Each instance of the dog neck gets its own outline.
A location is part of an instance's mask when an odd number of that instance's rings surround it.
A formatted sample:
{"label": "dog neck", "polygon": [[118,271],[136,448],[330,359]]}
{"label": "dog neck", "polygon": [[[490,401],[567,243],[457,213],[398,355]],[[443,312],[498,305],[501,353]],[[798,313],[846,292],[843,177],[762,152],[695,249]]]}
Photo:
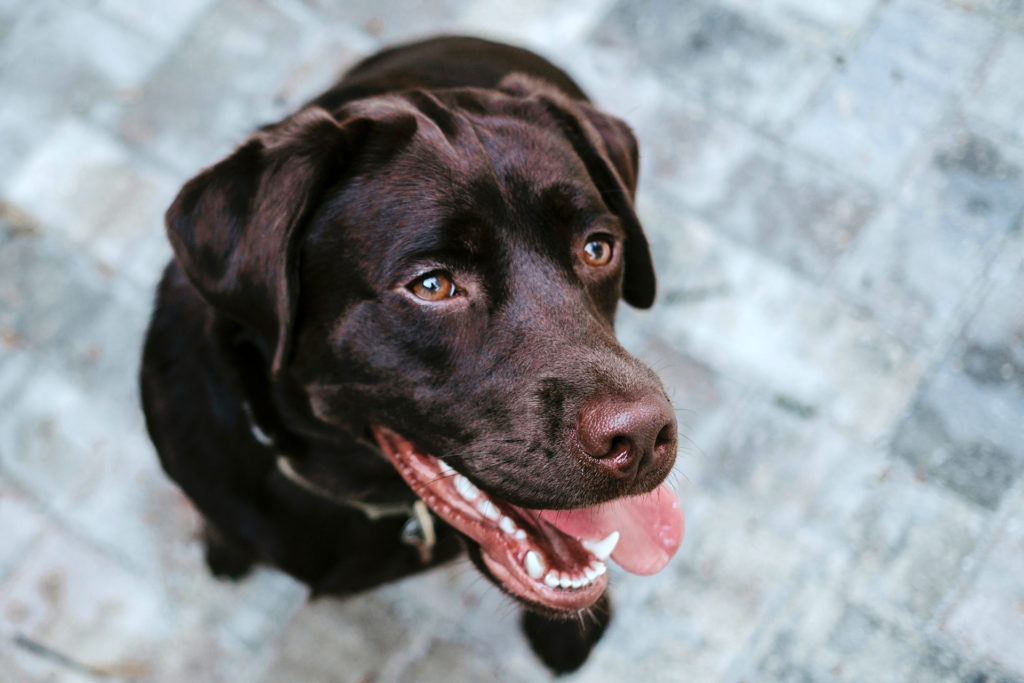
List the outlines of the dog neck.
{"label": "dog neck", "polygon": [[276,440],[257,422],[250,403],[242,402],[242,409],[249,423],[251,435],[263,447],[274,450],[277,471],[293,484],[314,495],[341,506],[359,510],[370,522],[388,518],[406,518],[400,537],[403,542],[416,548],[423,563],[428,564],[432,558],[432,552],[437,540],[433,517],[424,502],[418,499],[413,502],[375,503],[360,500],[353,497],[340,496],[300,473],[294,459],[279,449]]}

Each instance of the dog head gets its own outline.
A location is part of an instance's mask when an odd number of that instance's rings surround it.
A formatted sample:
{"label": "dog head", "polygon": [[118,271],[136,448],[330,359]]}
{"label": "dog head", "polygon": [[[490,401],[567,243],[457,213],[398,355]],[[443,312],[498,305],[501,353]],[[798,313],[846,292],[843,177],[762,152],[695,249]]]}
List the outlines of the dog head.
{"label": "dog head", "polygon": [[512,76],[497,90],[463,89],[406,92],[357,100],[332,113],[313,107],[260,132],[229,157],[188,182],[168,212],[168,229],[178,264],[198,292],[219,313],[249,328],[263,342],[272,381],[292,386],[315,421],[371,440],[434,512],[465,535],[478,565],[507,591],[536,607],[557,613],[589,607],[605,589],[604,560],[609,554],[629,570],[649,574],[665,564],[682,539],[678,506],[662,484],[674,461],[677,439],[674,414],[657,376],[617,344],[613,327],[618,300],[648,308],[654,300],[655,280],[649,249],[633,207],[637,173],[636,143],[626,124],[528,77]]}

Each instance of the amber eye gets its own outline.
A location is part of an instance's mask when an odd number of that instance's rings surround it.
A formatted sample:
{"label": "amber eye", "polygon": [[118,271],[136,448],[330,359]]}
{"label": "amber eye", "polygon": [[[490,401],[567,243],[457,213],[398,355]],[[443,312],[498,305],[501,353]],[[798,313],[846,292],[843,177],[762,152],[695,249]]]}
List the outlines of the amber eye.
{"label": "amber eye", "polygon": [[588,241],[583,247],[584,261],[590,266],[597,267],[607,265],[611,260],[613,253],[613,247],[610,240],[603,238],[596,238]]}
{"label": "amber eye", "polygon": [[420,277],[409,286],[410,291],[419,298],[428,301],[440,301],[455,296],[456,287],[449,275],[443,272],[436,271]]}

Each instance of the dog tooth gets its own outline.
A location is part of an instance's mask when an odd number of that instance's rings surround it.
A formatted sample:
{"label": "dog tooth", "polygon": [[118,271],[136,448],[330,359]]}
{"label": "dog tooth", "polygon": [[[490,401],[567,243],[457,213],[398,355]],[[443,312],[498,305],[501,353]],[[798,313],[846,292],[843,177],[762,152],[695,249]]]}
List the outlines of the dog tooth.
{"label": "dog tooth", "polygon": [[583,585],[584,581],[582,577],[577,577],[572,579],[571,584],[572,589],[578,589]]}
{"label": "dog tooth", "polygon": [[456,471],[452,468],[443,460],[439,460],[439,467],[442,474],[447,476],[452,474]]}
{"label": "dog tooth", "polygon": [[600,561],[598,561],[592,565],[597,576],[603,575],[607,570],[605,563]]}
{"label": "dog tooth", "polygon": [[478,511],[486,518],[493,520],[498,520],[501,514],[498,508],[489,500],[485,498],[478,503],[477,506]]}
{"label": "dog tooth", "polygon": [[460,474],[456,474],[453,480],[457,491],[464,499],[471,501],[479,497],[479,490],[467,478]]}
{"label": "dog tooth", "polygon": [[570,576],[566,573],[562,573],[559,578],[559,586],[564,589],[572,588],[572,580]]}
{"label": "dog tooth", "polygon": [[501,530],[507,534],[513,534],[516,532],[517,528],[513,521],[507,516],[502,515],[499,521],[499,526]]}
{"label": "dog tooth", "polygon": [[590,583],[599,576],[598,572],[592,566],[587,566],[584,571],[587,582]]}
{"label": "dog tooth", "polygon": [[545,568],[545,564],[541,556],[536,552],[531,550],[526,553],[525,560],[525,567],[530,577],[536,580],[540,579],[544,576]]}
{"label": "dog tooth", "polygon": [[559,586],[560,582],[558,575],[558,573],[553,570],[547,573],[544,578],[544,583],[548,586],[552,588],[556,588]]}
{"label": "dog tooth", "polygon": [[514,533],[513,532],[513,537],[517,540],[525,540],[527,536],[526,532],[521,529],[516,529]]}
{"label": "dog tooth", "polygon": [[603,539],[597,541],[587,540],[582,541],[582,545],[596,557],[600,560],[605,560],[610,556],[618,542],[620,535],[618,531],[613,531]]}

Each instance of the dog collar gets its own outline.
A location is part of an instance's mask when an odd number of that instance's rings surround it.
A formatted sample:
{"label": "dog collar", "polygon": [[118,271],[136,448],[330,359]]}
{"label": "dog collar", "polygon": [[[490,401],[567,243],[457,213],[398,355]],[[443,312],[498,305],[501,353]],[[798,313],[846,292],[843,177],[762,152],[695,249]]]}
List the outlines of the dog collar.
{"label": "dog collar", "polygon": [[280,451],[275,441],[257,422],[249,402],[243,402],[242,407],[249,422],[252,435],[262,446],[277,450],[275,462],[278,471],[288,480],[312,494],[338,505],[355,509],[363,513],[371,521],[394,517],[403,517],[407,519],[400,534],[401,541],[416,548],[423,564],[427,564],[431,561],[433,549],[437,540],[433,517],[425,503],[420,498],[411,503],[406,502],[390,503],[372,503],[352,498],[342,497],[318,485],[298,472],[290,456]]}

